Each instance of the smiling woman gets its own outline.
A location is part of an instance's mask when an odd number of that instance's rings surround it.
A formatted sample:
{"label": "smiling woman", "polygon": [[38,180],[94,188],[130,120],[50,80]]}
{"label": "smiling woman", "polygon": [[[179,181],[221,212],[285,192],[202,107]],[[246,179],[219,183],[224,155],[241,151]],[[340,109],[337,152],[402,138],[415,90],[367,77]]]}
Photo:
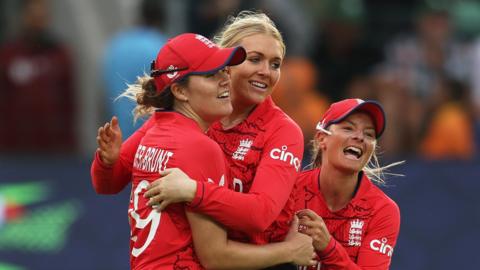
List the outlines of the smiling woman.
{"label": "smiling woman", "polygon": [[368,269],[388,269],[395,244],[398,236],[400,223],[399,206],[371,182],[370,178],[380,182],[382,169],[377,166],[370,168],[366,165],[373,160],[377,163],[375,153],[377,141],[385,129],[385,116],[382,106],[374,101],[365,101],[358,99],[346,99],[331,105],[317,126],[318,132],[313,141],[313,169],[301,173],[298,180],[300,188],[296,197],[296,207],[304,233],[312,236],[322,269],[361,269],[368,266],[376,266]]}

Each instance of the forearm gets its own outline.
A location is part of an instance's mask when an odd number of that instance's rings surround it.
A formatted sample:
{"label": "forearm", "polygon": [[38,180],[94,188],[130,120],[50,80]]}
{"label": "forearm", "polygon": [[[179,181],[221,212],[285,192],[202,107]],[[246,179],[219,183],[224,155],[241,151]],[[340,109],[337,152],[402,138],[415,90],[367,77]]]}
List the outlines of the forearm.
{"label": "forearm", "polygon": [[228,239],[225,247],[217,250],[218,255],[213,258],[212,259],[210,267],[205,267],[208,269],[220,269],[224,270],[229,269],[261,269],[280,264],[292,262],[291,255],[292,253],[285,243],[281,242],[264,245],[254,245],[237,242]]}
{"label": "forearm", "polygon": [[325,250],[321,251],[317,251],[317,254],[322,265],[328,266],[328,269],[336,270],[334,269],[343,270],[359,270],[364,269],[359,266],[352,260],[343,246],[339,243],[332,237],[330,241]]}
{"label": "forearm", "polygon": [[261,246],[236,242],[227,239],[226,231],[217,223],[206,216],[197,213],[187,212],[187,216],[191,225],[195,249],[202,265],[208,269],[259,269],[264,268],[278,264],[291,262],[293,252],[286,242],[270,244]]}
{"label": "forearm", "polygon": [[119,160],[113,166],[109,166],[103,163],[99,157],[98,153],[95,153],[95,157],[91,167],[91,176],[92,184],[95,190],[99,194],[114,194],[118,193],[123,190],[130,181],[131,171],[127,168],[123,166]]}
{"label": "forearm", "polygon": [[[193,210],[207,215],[226,226],[232,229],[248,233],[263,232],[278,216],[285,202],[283,201],[275,201],[268,193],[250,193],[246,194],[233,191],[226,188],[201,182],[197,185],[197,189],[194,200],[191,203]],[[243,222],[238,222],[240,220]]]}

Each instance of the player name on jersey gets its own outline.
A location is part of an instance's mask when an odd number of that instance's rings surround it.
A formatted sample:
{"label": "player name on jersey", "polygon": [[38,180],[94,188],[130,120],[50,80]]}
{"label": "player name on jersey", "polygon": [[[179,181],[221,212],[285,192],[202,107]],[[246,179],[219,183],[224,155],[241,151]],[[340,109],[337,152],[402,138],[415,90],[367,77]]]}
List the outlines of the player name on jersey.
{"label": "player name on jersey", "polygon": [[139,145],[136,152],[134,160],[133,167],[140,170],[148,172],[159,172],[164,170],[167,168],[167,164],[169,160],[173,155],[174,153],[166,150],[154,147],[148,147],[143,145]]}

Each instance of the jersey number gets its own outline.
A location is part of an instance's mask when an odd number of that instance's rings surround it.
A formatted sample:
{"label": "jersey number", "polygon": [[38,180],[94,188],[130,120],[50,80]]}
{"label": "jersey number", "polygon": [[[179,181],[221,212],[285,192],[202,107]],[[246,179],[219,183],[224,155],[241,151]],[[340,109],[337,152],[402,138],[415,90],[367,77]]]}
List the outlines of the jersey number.
{"label": "jersey number", "polygon": [[[140,229],[144,229],[148,225],[151,223],[149,232],[146,240],[144,244],[139,248],[133,247],[131,254],[135,257],[137,257],[146,249],[153,239],[160,223],[161,214],[155,210],[151,210],[147,217],[143,220],[137,212],[138,208],[138,204],[139,194],[142,190],[146,189],[149,184],[148,180],[142,180],[138,185],[134,191],[133,198],[133,209],[129,209],[129,213],[131,217],[135,220],[135,227]],[[133,240],[136,241],[137,239]]]}

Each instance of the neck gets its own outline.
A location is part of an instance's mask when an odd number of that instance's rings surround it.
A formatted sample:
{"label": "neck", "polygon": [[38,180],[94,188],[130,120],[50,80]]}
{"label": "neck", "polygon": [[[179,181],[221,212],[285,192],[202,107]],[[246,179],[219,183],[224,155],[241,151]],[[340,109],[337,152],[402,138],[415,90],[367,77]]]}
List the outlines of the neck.
{"label": "neck", "polygon": [[175,104],[173,108],[176,112],[180,113],[189,118],[195,121],[203,132],[206,132],[209,127],[211,124],[211,122],[206,121],[193,111],[191,107],[185,102]]}
{"label": "neck", "polygon": [[247,118],[249,114],[253,111],[257,104],[244,105],[236,104],[231,104],[233,105],[233,109],[232,113],[221,120],[222,126],[226,129],[232,128],[233,127],[237,125]]}
{"label": "neck", "polygon": [[346,173],[338,170],[329,166],[322,166],[320,174],[320,185],[322,194],[329,209],[331,212],[337,211],[345,207],[350,201],[353,198],[358,181],[358,173]]}

